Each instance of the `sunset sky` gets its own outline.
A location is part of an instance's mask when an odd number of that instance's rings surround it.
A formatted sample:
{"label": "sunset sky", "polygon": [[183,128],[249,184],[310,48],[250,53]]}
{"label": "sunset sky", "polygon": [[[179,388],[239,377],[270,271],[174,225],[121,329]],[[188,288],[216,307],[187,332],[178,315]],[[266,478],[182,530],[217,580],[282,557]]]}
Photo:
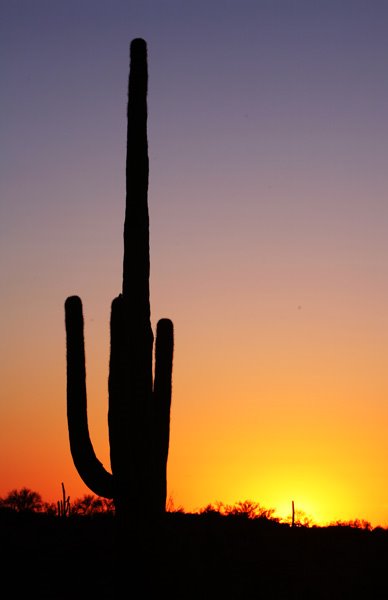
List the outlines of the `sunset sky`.
{"label": "sunset sky", "polygon": [[388,3],[384,0],[75,0],[2,1],[0,24],[1,126],[0,197],[0,279],[1,283],[0,342],[0,497],[14,488],[28,487],[52,503],[61,498],[61,481],[73,500],[89,492],[73,466],[67,435],[64,303],[67,295],[80,295],[84,308],[90,433],[98,458],[110,469],[107,418],[110,303],[121,290],[125,193],[126,111],[130,40],[138,36],[147,40],[149,72],[148,119],[150,178],[151,325],[164,316],[174,320],[175,341],[168,494],[188,512],[218,501],[229,504],[249,498],[287,518],[292,502],[318,523],[360,518],[388,527]]}

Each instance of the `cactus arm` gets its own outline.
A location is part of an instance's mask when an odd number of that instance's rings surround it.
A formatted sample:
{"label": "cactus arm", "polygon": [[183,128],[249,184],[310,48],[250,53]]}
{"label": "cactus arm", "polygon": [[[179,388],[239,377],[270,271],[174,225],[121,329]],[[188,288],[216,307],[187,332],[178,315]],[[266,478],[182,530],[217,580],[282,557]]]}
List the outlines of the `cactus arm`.
{"label": "cactus arm", "polygon": [[97,495],[109,498],[113,497],[113,477],[103,466],[96,456],[90,439],[87,416],[86,378],[82,304],[80,298],[76,296],[67,297],[65,304],[66,337],[67,351],[67,413],[70,447],[75,466],[84,483]]}
{"label": "cactus arm", "polygon": [[153,406],[155,414],[157,414],[162,442],[160,446],[161,453],[167,462],[169,439],[169,428],[172,386],[172,370],[174,341],[173,322],[168,319],[161,319],[157,324],[155,350],[155,370],[153,396]]}
{"label": "cactus arm", "polygon": [[167,478],[166,474],[169,445],[170,423],[170,414],[172,387],[172,373],[174,340],[173,323],[168,319],[161,319],[157,324],[155,348],[155,370],[153,394],[154,432],[154,439],[155,449],[154,453],[155,461],[155,473],[156,483],[155,488],[160,495],[157,501],[161,512],[165,511],[167,491]]}

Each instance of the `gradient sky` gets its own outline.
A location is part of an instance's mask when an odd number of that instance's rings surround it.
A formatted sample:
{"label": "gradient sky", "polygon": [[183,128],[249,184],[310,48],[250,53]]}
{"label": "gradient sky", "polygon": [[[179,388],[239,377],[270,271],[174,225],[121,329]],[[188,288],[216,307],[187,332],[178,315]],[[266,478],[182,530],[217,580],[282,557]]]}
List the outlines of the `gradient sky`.
{"label": "gradient sky", "polygon": [[97,456],[109,468],[107,397],[110,303],[121,289],[125,185],[126,103],[130,40],[137,36],[147,39],[149,68],[148,126],[150,161],[151,297],[152,325],[162,316],[173,319],[176,334],[168,487],[175,504],[194,511],[217,500],[229,504],[249,498],[287,517],[292,501],[318,523],[358,518],[388,526],[388,202],[388,3],[384,0],[172,0],[102,1],[4,0],[0,20],[1,123],[0,269],[1,295],[0,497],[14,488],[29,487],[51,502],[60,498],[62,480],[72,500],[88,493],[72,463],[67,436],[64,301],[68,295],[80,294],[84,307],[90,430]]}

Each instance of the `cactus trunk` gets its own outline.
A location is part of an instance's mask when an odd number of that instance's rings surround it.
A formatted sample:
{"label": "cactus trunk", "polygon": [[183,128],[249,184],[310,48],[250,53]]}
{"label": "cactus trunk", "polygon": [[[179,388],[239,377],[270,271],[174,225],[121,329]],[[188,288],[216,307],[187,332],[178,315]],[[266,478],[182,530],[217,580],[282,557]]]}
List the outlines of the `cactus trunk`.
{"label": "cactus trunk", "polygon": [[134,39],[130,47],[130,70],[128,90],[126,182],[126,204],[124,230],[124,252],[122,294],[113,300],[111,310],[111,339],[109,373],[109,405],[108,414],[111,473],[106,470],[95,455],[88,431],[82,303],[76,295],[66,299],[65,306],[67,344],[67,406],[70,446],[75,466],[86,485],[97,495],[114,499],[116,515],[123,522],[133,521],[132,516],[152,518],[164,513],[166,500],[166,473],[168,453],[173,349],[173,326],[171,320],[163,319],[157,323],[155,347],[155,366],[153,370],[153,333],[151,328],[149,282],[150,268],[148,197],[148,183],[149,169],[147,131],[147,48],[144,39]]}

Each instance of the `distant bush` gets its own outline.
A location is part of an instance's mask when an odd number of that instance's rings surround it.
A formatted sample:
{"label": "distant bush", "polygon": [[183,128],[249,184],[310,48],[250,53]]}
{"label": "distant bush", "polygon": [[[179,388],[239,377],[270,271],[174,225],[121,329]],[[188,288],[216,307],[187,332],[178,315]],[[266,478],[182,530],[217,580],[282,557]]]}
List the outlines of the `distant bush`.
{"label": "distant bush", "polygon": [[353,520],[350,520],[346,521],[338,520],[334,522],[330,523],[330,526],[341,527],[345,527],[349,528],[365,530],[370,531],[373,529],[371,524],[369,521],[361,519],[357,519]]}
{"label": "distant bush", "polygon": [[[10,491],[4,498],[0,498],[0,508],[6,509],[19,513],[44,513],[53,516],[58,515],[58,509],[56,503],[51,503],[43,502],[40,494],[25,487],[19,490],[15,489]],[[113,500],[103,498],[92,495],[86,495],[75,500],[70,506],[69,511],[69,515],[89,516],[94,514],[113,513],[114,509]]]}
{"label": "distant bush", "polygon": [[70,515],[89,516],[99,514],[114,513],[114,505],[113,500],[108,499],[92,495],[87,494],[82,497],[78,499],[74,500],[70,508]]}
{"label": "distant bush", "polygon": [[175,507],[174,501],[172,496],[170,495],[167,500],[166,505],[166,512],[171,513],[184,513],[184,508],[181,506]]}
{"label": "distant bush", "polygon": [[233,505],[226,505],[221,502],[217,502],[213,504],[209,504],[203,508],[199,510],[199,514],[218,514],[224,516],[231,516],[248,519],[265,519],[278,522],[278,518],[274,517],[275,509],[262,507],[259,503],[249,500],[247,500],[238,502]]}
{"label": "distant bush", "polygon": [[25,487],[24,487],[19,490],[15,489],[10,491],[5,498],[0,498],[0,507],[7,508],[15,512],[22,513],[42,512],[44,508],[44,505],[40,494]]}

